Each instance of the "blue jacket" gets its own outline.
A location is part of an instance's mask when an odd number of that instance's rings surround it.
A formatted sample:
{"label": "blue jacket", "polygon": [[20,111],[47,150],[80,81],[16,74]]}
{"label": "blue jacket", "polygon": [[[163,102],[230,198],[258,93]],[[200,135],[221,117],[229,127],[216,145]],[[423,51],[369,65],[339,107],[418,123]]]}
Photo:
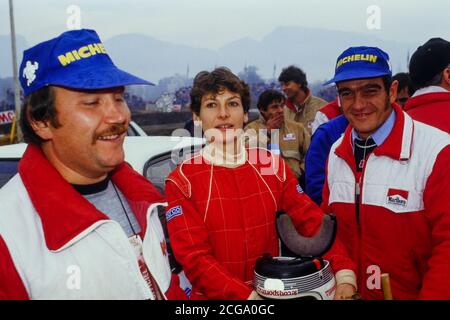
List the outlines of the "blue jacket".
{"label": "blue jacket", "polygon": [[310,145],[305,160],[305,167],[306,185],[305,192],[314,202],[320,205],[322,201],[322,193],[325,177],[326,162],[331,148],[334,142],[338,140],[344,132],[348,125],[347,119],[342,115],[341,115],[322,125],[316,130],[312,137]]}

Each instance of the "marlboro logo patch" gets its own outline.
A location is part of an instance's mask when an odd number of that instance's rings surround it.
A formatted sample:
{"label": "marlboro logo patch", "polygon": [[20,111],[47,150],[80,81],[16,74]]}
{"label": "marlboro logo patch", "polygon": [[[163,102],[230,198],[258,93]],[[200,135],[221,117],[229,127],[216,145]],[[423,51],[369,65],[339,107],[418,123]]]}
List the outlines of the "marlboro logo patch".
{"label": "marlboro logo patch", "polygon": [[404,190],[394,189],[389,189],[387,195],[387,203],[389,204],[401,206],[406,207],[408,200],[408,198],[409,192]]}

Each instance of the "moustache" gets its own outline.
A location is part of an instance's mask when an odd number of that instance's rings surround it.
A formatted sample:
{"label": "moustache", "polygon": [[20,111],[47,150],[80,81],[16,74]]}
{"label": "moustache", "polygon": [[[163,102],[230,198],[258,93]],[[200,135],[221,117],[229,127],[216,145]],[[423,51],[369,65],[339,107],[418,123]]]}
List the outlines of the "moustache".
{"label": "moustache", "polygon": [[128,126],[123,124],[113,124],[115,125],[111,125],[110,127],[95,135],[93,143],[94,142],[100,137],[105,136],[121,135],[127,132]]}

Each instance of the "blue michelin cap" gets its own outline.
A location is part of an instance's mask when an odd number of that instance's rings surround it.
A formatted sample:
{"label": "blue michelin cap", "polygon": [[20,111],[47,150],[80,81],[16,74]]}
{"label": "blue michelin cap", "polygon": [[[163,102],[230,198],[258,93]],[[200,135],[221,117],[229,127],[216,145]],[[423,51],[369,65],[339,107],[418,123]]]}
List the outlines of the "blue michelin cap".
{"label": "blue michelin cap", "polygon": [[103,89],[131,85],[154,85],[149,82],[132,75],[116,67],[106,51],[97,33],[93,30],[83,29],[64,32],[58,37],[41,43],[29,49],[24,51],[23,60],[20,67],[19,76],[22,87],[26,96],[46,86],[53,85],[76,89]]}
{"label": "blue michelin cap", "polygon": [[392,71],[389,62],[389,55],[381,49],[373,47],[358,46],[360,47],[351,47],[344,51],[337,59],[335,71],[335,76],[324,84],[325,85],[342,81],[357,79],[380,77],[389,75],[392,76]]}

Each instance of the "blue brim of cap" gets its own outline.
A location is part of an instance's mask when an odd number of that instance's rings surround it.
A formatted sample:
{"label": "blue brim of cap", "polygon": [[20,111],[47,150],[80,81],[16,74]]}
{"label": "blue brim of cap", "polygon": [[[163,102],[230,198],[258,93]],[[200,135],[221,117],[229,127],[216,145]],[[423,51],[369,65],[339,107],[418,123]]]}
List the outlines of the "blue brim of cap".
{"label": "blue brim of cap", "polygon": [[361,79],[380,77],[384,76],[391,75],[391,73],[382,72],[378,72],[370,70],[368,70],[365,72],[362,70],[352,70],[348,72],[342,72],[337,75],[333,78],[323,84],[323,86],[343,81]]}
{"label": "blue brim of cap", "polygon": [[61,86],[74,89],[84,89],[88,90],[103,89],[133,85],[150,85],[154,86],[155,84],[137,77],[114,66],[97,66],[94,68],[88,69],[84,69],[79,72],[71,72],[69,78],[63,79],[56,73],[52,77],[46,85],[52,85]]}

